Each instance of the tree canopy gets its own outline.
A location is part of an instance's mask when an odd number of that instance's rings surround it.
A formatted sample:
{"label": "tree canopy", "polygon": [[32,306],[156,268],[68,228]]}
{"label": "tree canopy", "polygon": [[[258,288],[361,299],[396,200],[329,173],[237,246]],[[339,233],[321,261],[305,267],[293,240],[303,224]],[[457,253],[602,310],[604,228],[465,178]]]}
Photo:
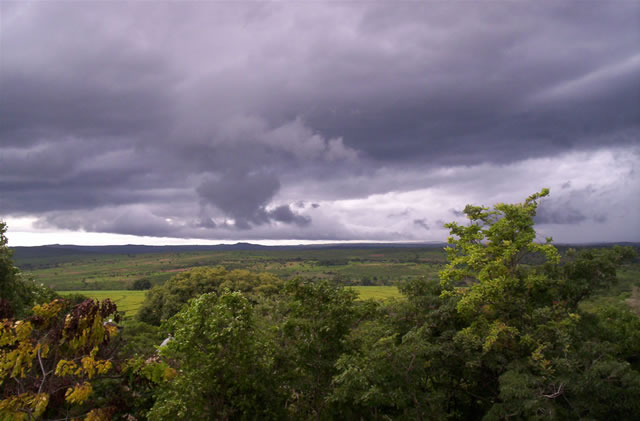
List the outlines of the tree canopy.
{"label": "tree canopy", "polygon": [[148,291],[143,305],[138,314],[139,320],[151,324],[158,325],[177,313],[190,299],[205,293],[221,291],[226,288],[236,291],[240,291],[246,294],[262,294],[267,295],[277,293],[284,283],[274,275],[267,273],[255,273],[244,270],[228,270],[222,266],[217,267],[205,267],[195,268],[178,274],[163,284],[155,287]]}

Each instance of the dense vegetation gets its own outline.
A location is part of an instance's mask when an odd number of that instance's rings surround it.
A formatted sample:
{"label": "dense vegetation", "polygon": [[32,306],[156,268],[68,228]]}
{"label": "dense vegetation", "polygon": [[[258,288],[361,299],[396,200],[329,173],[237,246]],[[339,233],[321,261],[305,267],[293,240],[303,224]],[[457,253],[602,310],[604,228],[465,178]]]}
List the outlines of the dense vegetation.
{"label": "dense vegetation", "polygon": [[[545,189],[518,204],[499,204],[491,208],[467,206],[468,225],[448,224],[451,234],[446,252],[448,264],[440,271],[440,279],[413,277],[399,284],[404,300],[358,301],[357,293],[332,280],[296,278],[282,280],[272,274],[217,267],[180,272],[170,280],[149,290],[137,320],[122,321],[119,328],[106,320],[119,316],[111,302],[86,300],[78,304],[58,299],[47,303],[15,269],[4,237],[0,249],[4,316],[0,340],[0,419],[189,419],[394,420],[453,419],[637,419],[640,408],[640,317],[624,302],[606,299],[617,288],[620,270],[628,278],[628,264],[636,258],[631,248],[586,249],[561,253],[548,240],[538,244],[533,222],[539,200],[549,193]],[[20,294],[3,295],[17,284],[27,285]],[[27,315],[27,305],[40,303]]]}

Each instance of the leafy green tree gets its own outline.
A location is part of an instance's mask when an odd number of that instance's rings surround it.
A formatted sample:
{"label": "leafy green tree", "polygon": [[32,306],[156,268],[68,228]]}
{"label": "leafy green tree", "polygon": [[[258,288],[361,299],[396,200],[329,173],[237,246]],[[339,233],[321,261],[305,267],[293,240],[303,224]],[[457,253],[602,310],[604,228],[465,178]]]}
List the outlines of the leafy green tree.
{"label": "leafy green tree", "polygon": [[25,279],[21,276],[19,269],[14,264],[12,258],[13,254],[12,250],[8,247],[8,240],[6,236],[7,226],[5,222],[0,221],[0,318],[23,317],[31,310],[34,305],[48,302],[56,298],[59,298],[57,294],[50,289],[42,285],[38,285],[31,280]]}
{"label": "leafy green tree", "polygon": [[142,356],[147,357],[153,356],[156,352],[158,347],[167,336],[161,327],[152,325],[133,319],[125,319],[120,323],[121,329],[121,333],[116,340],[121,341],[121,346],[120,350],[122,355],[128,357]]}
{"label": "leafy green tree", "polygon": [[334,377],[334,386],[330,400],[352,419],[395,419],[399,420],[442,419],[473,419],[479,416],[473,412],[475,398],[468,395],[461,386],[460,379],[465,378],[465,354],[455,346],[452,339],[462,324],[456,310],[456,297],[441,298],[442,290],[438,282],[425,279],[413,279],[400,286],[401,291],[407,296],[406,300],[392,301],[380,304],[372,317],[352,330],[347,340],[352,351],[342,355],[337,364],[339,374]]}
{"label": "leafy green tree", "polygon": [[527,198],[524,203],[514,204],[497,203],[492,210],[485,207],[468,205],[464,211],[470,221],[469,226],[461,226],[454,222],[444,225],[450,229],[452,236],[447,240],[451,246],[445,248],[450,262],[441,273],[442,286],[447,290],[444,294],[458,294],[461,298],[457,304],[459,313],[476,319],[478,325],[486,322],[495,329],[508,330],[509,327],[498,327],[502,319],[519,318],[524,309],[537,305],[538,301],[531,301],[529,291],[546,290],[549,280],[535,270],[528,270],[520,262],[530,253],[537,253],[545,256],[550,263],[559,262],[559,254],[548,237],[545,244],[535,243],[536,235],[533,222],[539,199],[549,194],[548,188],[541,191]]}
{"label": "leafy green tree", "polygon": [[[468,391],[481,398],[480,408],[488,418],[521,417],[596,417],[604,415],[598,409],[597,401],[581,391],[593,376],[594,364],[599,366],[600,378],[594,383],[624,397],[630,389],[637,393],[638,374],[612,350],[601,335],[590,339],[584,335],[586,327],[578,306],[581,301],[616,282],[616,268],[630,253],[626,248],[597,253],[587,251],[561,264],[559,254],[548,238],[544,244],[536,243],[533,222],[539,200],[549,194],[547,188],[518,204],[498,204],[492,209],[468,205],[465,211],[470,221],[470,225],[447,224],[453,235],[448,241],[453,246],[448,248],[449,264],[441,273],[444,298],[458,296],[457,311],[466,324],[453,338],[454,344],[461,348],[461,355],[467,350],[474,351],[464,359],[473,368],[465,377],[483,381],[469,384]],[[622,400],[617,402],[621,418],[629,417],[637,407]],[[546,257],[547,264],[534,266],[522,264],[529,254]],[[604,383],[606,376],[617,381]],[[578,402],[585,406],[578,410]]]}
{"label": "leafy green tree", "polygon": [[156,403],[149,414],[149,420],[184,419],[280,419],[284,417],[285,402],[276,378],[272,375],[274,362],[273,354],[274,348],[262,332],[256,328],[252,305],[241,293],[225,290],[218,293],[208,293],[191,300],[186,307],[167,322],[167,328],[174,337],[161,351],[162,356],[175,363],[180,373],[174,380],[160,388]]}
{"label": "leafy green tree", "polygon": [[276,308],[268,312],[277,333],[276,346],[278,350],[278,366],[283,373],[286,388],[289,392],[288,407],[290,414],[296,419],[325,419],[340,418],[340,414],[332,413],[328,400],[332,387],[332,379],[338,372],[335,366],[341,354],[347,351],[345,339],[351,330],[360,320],[365,318],[370,309],[356,302],[357,293],[326,281],[312,281],[296,279],[287,282]]}
{"label": "leafy green tree", "polygon": [[161,286],[157,286],[148,291],[144,302],[138,313],[138,319],[149,324],[158,325],[179,312],[189,299],[194,298],[202,294],[221,291],[226,288],[233,290],[241,291],[250,295],[268,295],[278,293],[283,284],[281,280],[269,273],[254,273],[244,270],[227,271],[223,266],[197,268],[183,272],[170,279]]}
{"label": "leafy green tree", "polygon": [[151,288],[152,286],[151,282],[147,279],[136,279],[138,280],[134,281],[130,288],[132,290],[147,290]]}
{"label": "leafy green tree", "polygon": [[31,301],[31,299],[28,288],[19,280],[19,270],[14,266],[12,258],[12,252],[8,246],[8,240],[6,236],[7,227],[5,222],[0,221],[0,317],[11,317],[14,313],[21,314]]}

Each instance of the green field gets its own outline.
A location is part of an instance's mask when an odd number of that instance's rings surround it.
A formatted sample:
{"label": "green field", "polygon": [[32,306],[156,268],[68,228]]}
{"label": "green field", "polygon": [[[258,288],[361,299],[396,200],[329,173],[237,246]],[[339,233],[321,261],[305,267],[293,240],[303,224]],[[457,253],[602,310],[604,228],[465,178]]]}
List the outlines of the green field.
{"label": "green field", "polygon": [[380,300],[392,298],[400,298],[404,297],[398,290],[396,286],[353,286],[352,289],[359,293],[360,299],[364,300],[369,299],[373,299]]}
{"label": "green field", "polygon": [[[113,290],[94,290],[92,291],[81,291],[82,294],[90,298],[96,299],[101,301],[108,298],[115,302],[119,310],[126,317],[134,316],[138,311],[144,300],[146,291]],[[70,294],[78,293],[78,291],[58,291],[62,296]]]}
{"label": "green field", "polygon": [[[108,298],[115,302],[119,310],[127,317],[135,316],[144,301],[146,291],[114,290],[91,290],[87,291],[81,291],[80,293],[90,298],[96,299],[101,301]],[[399,298],[403,297],[395,286],[356,286],[351,288],[360,293],[360,299],[378,299]],[[80,291],[58,291],[62,296],[77,293]]]}

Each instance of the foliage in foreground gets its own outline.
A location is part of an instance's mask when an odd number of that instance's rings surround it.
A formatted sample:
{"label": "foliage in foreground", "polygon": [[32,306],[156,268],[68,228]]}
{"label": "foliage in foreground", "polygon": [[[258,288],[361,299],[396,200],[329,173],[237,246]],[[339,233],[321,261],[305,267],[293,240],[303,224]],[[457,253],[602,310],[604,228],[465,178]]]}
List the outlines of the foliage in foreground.
{"label": "foliage in foreground", "polygon": [[25,320],[12,321],[4,319],[0,327],[0,385],[2,389],[0,404],[0,419],[20,420],[25,419],[72,417],[89,414],[93,417],[105,417],[114,412],[112,407],[94,408],[95,402],[90,406],[84,405],[92,395],[97,382],[114,368],[111,359],[115,350],[108,345],[117,333],[116,324],[105,322],[110,315],[118,319],[115,306],[108,299],[101,303],[88,300],[71,308],[68,301],[57,299],[48,304],[33,307],[33,315]]}

